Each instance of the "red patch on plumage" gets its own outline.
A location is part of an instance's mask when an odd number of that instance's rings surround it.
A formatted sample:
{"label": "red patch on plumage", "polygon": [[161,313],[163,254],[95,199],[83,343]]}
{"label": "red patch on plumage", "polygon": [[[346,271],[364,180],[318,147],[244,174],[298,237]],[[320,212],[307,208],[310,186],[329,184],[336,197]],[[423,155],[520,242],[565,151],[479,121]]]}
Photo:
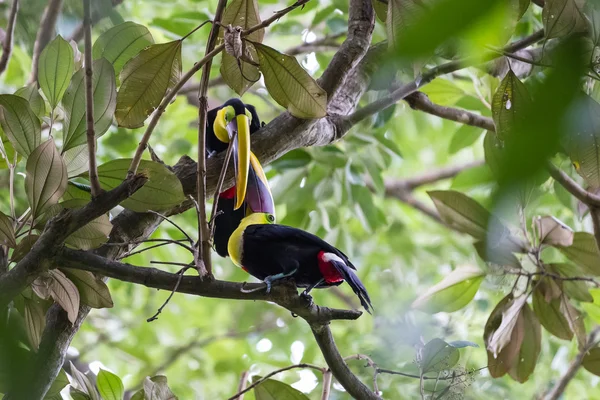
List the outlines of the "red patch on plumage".
{"label": "red patch on plumage", "polygon": [[320,251],[318,255],[318,263],[319,269],[326,283],[337,283],[343,281],[344,279],[332,263],[324,259],[325,251]]}
{"label": "red patch on plumage", "polygon": [[234,198],[236,193],[236,189],[235,186],[233,186],[220,194],[220,197],[226,199],[232,199]]}

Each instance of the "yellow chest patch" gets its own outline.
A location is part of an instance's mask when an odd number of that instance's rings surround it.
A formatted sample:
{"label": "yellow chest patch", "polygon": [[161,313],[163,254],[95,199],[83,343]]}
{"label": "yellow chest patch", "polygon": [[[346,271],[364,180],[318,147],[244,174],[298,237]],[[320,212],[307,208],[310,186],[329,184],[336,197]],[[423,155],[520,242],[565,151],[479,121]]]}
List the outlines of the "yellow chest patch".
{"label": "yellow chest patch", "polygon": [[233,233],[230,237],[228,244],[228,249],[229,255],[231,259],[237,266],[242,267],[242,262],[241,264],[243,249],[243,233],[246,226],[240,225]]}

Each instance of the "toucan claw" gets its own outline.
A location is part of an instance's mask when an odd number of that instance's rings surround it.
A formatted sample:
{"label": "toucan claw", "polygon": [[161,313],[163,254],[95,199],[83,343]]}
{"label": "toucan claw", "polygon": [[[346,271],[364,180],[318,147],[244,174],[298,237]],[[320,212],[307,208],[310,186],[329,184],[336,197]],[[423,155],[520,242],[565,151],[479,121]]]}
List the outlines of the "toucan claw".
{"label": "toucan claw", "polygon": [[300,297],[307,301],[306,309],[307,308],[311,308],[314,303],[313,298],[305,289],[300,295]]}

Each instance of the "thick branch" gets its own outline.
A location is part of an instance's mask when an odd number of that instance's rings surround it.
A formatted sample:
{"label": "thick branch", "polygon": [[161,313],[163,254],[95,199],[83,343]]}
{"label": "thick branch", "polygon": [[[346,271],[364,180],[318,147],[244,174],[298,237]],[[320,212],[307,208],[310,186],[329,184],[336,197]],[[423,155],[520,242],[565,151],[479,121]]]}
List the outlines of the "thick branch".
{"label": "thick branch", "polygon": [[15,23],[19,7],[19,0],[13,0],[10,12],[9,19],[3,44],[3,51],[2,55],[0,59],[0,75],[5,71],[12,52]]}
{"label": "thick branch", "polygon": [[38,65],[41,52],[50,41],[54,35],[55,26],[62,7],[62,0],[49,0],[48,4],[45,9],[40,22],[40,27],[37,33],[36,39],[34,46],[32,60],[32,71],[29,79],[29,83],[37,82],[38,74]]}
{"label": "thick branch", "polygon": [[600,196],[592,193],[584,189],[576,182],[563,171],[559,169],[552,164],[548,162],[547,168],[551,176],[565,188],[566,190],[583,203],[589,206],[596,207],[600,207]]}
{"label": "thick branch", "polygon": [[103,193],[95,199],[83,207],[75,210],[69,209],[64,211],[49,221],[41,235],[28,254],[12,269],[0,278],[0,308],[4,307],[42,272],[52,267],[52,261],[58,249],[69,235],[88,223],[104,214],[129,197],[147,181],[147,177],[135,176],[125,181],[113,190]]}
{"label": "thick branch", "polygon": [[[195,276],[183,276],[176,292],[191,294],[206,297],[245,300],[258,300],[274,302],[310,322],[323,323],[339,319],[356,319],[362,315],[361,311],[332,309],[325,307],[320,307],[314,304],[309,305],[305,299],[298,295],[295,286],[282,284],[274,287],[268,295],[263,289],[247,293],[254,289],[260,289],[264,287],[263,283],[253,284],[236,283],[216,280],[204,280]],[[65,248],[59,251],[58,265],[70,268],[85,270],[128,282],[140,284],[153,288],[171,291],[175,286],[179,278],[178,275],[153,268],[136,266],[109,260],[103,257],[87,252]]]}
{"label": "thick branch", "polygon": [[335,343],[330,329],[328,325],[320,324],[311,324],[311,328],[314,336],[329,367],[335,377],[351,396],[356,399],[367,400],[380,400],[379,396],[373,392],[354,375],[340,354]]}

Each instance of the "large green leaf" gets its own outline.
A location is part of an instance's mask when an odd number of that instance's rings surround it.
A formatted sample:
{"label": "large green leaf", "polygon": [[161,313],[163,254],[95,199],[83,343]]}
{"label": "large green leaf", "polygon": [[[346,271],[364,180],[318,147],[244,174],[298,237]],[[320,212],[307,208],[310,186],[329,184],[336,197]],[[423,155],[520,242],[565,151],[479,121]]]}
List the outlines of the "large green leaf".
{"label": "large green leaf", "polygon": [[[263,382],[254,388],[254,393],[256,400],[277,400],[281,399],[292,400],[309,400],[309,398],[301,392],[287,384],[272,379],[268,379]],[[254,376],[253,381],[255,382],[262,378],[259,376]]]}
{"label": "large green leaf", "polygon": [[49,140],[43,143],[32,152],[27,161],[26,168],[25,189],[33,218],[37,218],[47,207],[56,204],[65,191],[68,182],[66,166],[63,159],[57,150],[53,140]]}
{"label": "large green leaf", "polygon": [[287,108],[292,115],[299,118],[318,118],[326,116],[327,94],[317,83],[298,63],[295,57],[283,54],[270,47],[254,42],[255,47],[258,53],[260,68],[264,76],[265,84],[269,93],[277,103]]}
{"label": "large green leaf", "polygon": [[573,120],[574,124],[574,132],[571,132],[564,140],[565,148],[574,165],[576,170],[590,187],[592,189],[600,188],[600,147],[598,143],[600,142],[600,104],[590,97],[586,95],[579,97],[575,110],[576,110]]}
{"label": "large green leaf", "polygon": [[89,168],[89,163],[88,150],[87,143],[79,146],[74,147],[68,150],[63,153],[63,157],[67,168],[67,173],[69,178],[74,177],[86,172]]}
{"label": "large green leaf", "polygon": [[423,0],[388,0],[388,6],[386,16],[386,29],[388,41],[388,45],[390,49],[398,49],[398,40],[402,33],[402,32],[415,23],[417,17],[426,11]]}
{"label": "large green leaf", "polygon": [[511,293],[500,301],[491,313],[485,325],[483,337],[487,352],[488,364],[488,369],[492,377],[497,378],[505,375],[512,366],[518,354],[523,339],[524,333],[523,319],[516,317],[511,331],[505,330],[498,332],[501,325],[505,325],[514,322],[506,318],[515,318],[515,312],[508,313],[511,308],[522,307],[526,300],[521,299],[522,304],[515,303]]}
{"label": "large green leaf", "polygon": [[[146,212],[150,210],[158,211],[167,209],[182,203],[186,198],[181,183],[177,177],[162,164],[146,160],[142,160],[138,169],[139,173],[145,174],[148,178],[148,182],[128,199],[121,203],[122,206],[136,212]],[[120,184],[125,178],[130,165],[131,159],[117,159],[99,166],[98,173],[100,183],[103,189],[108,190],[112,189]]]}
{"label": "large green leaf", "polygon": [[547,39],[559,37],[564,37],[573,33],[581,32],[585,32],[587,28],[587,23],[578,3],[579,0],[546,0],[543,8],[542,17],[545,34]]}
{"label": "large green leaf", "polygon": [[105,58],[113,65],[115,73],[118,76],[125,64],[142,50],[155,43],[151,34],[145,26],[137,24],[131,21],[127,21],[111,28],[98,37],[93,46],[93,59]]}
{"label": "large green leaf", "polygon": [[55,39],[46,46],[40,55],[39,64],[38,81],[42,91],[48,100],[53,110],[60,101],[68,86],[74,70],[74,54],[73,49],[70,44],[59,35]]}
{"label": "large green leaf", "polygon": [[449,154],[454,154],[463,149],[467,147],[472,145],[481,135],[485,131],[480,128],[467,125],[462,125],[453,135],[448,150]]}
{"label": "large green leaf", "polygon": [[443,370],[448,370],[454,367],[458,363],[460,355],[459,350],[455,347],[438,338],[433,339],[425,345],[422,352],[421,369],[423,374],[430,372],[439,372]]}
{"label": "large green leaf", "polygon": [[431,313],[456,311],[467,305],[474,297],[478,290],[481,283],[485,277],[485,273],[476,267],[470,266],[464,266],[456,269],[449,274],[440,282],[427,290],[412,303],[412,307],[418,309]]}
{"label": "large green leaf", "polygon": [[546,299],[545,285],[541,284],[534,292],[532,302],[534,311],[542,325],[549,332],[556,337],[567,340],[571,340],[573,336],[573,332],[570,327],[569,320],[565,316],[561,310],[561,298]]}
{"label": "large green leaf", "polygon": [[534,371],[541,349],[541,327],[539,322],[527,303],[522,308],[518,318],[522,319],[523,329],[523,339],[519,348],[519,352],[514,363],[508,372],[517,381],[522,383],[526,382]]}
{"label": "large green leaf", "polygon": [[6,135],[19,154],[27,157],[40,145],[41,139],[41,126],[40,121],[31,108],[28,101],[21,97],[14,95],[5,94],[0,96],[0,106],[1,108],[0,123]]}
{"label": "large green leaf", "polygon": [[[583,281],[570,280],[562,280],[562,288],[564,292],[568,297],[584,302],[593,302],[593,298],[589,291],[589,288],[587,283]],[[549,272],[568,278],[580,277],[585,275],[581,268],[569,263],[553,263],[546,266]]]}
{"label": "large green leaf", "polygon": [[39,346],[46,323],[46,310],[39,300],[35,299],[30,299],[24,296],[24,317],[27,334],[28,339],[32,349],[37,350]]}
{"label": "large green leaf", "polygon": [[588,371],[595,375],[600,376],[600,347],[595,347],[590,350],[583,358],[582,366]]}
{"label": "large green leaf", "polygon": [[101,369],[97,376],[97,380],[96,384],[99,392],[103,400],[122,400],[124,393],[124,386],[120,378],[116,375],[108,371]]}
{"label": "large green leaf", "polygon": [[492,113],[496,129],[496,134],[500,140],[505,140],[510,137],[510,134],[516,124],[515,120],[519,118],[526,118],[524,110],[528,108],[531,101],[529,94],[525,86],[510,69],[507,74],[500,84],[492,99]]}
{"label": "large green leaf", "polygon": [[4,213],[0,212],[0,245],[7,246],[11,248],[16,248],[16,241],[14,229],[12,220],[7,216]]}
{"label": "large green leaf", "polygon": [[585,232],[575,232],[572,245],[567,247],[557,247],[570,261],[583,268],[585,273],[598,276],[600,275],[600,253],[595,238],[592,234]]}
{"label": "large green leaf", "polygon": [[[81,68],[73,77],[62,101],[65,117],[63,132],[63,146],[62,153],[77,146],[87,143],[86,132],[87,128],[86,119],[85,70]],[[116,86],[114,69],[106,59],[102,58],[93,62],[93,108],[95,136],[100,137],[107,131],[111,124],[116,107]]]}
{"label": "large green leaf", "polygon": [[33,112],[41,119],[46,113],[46,107],[45,102],[42,96],[40,95],[37,84],[35,82],[28,85],[17,90],[14,94],[23,98],[27,100]]}
{"label": "large green leaf", "polygon": [[66,268],[60,269],[75,285],[79,290],[81,302],[93,308],[113,308],[113,302],[108,288],[106,284],[103,280],[93,275],[91,272]]}
{"label": "large green leaf", "polygon": [[429,191],[428,193],[440,215],[441,219],[450,227],[456,230],[470,235],[478,239],[484,239],[487,234],[488,223],[491,218],[491,214],[477,202],[464,194],[459,192],[450,190],[451,191]]}
{"label": "large green leaf", "polygon": [[181,74],[181,41],[177,40],[167,43],[152,45],[143,50],[126,64],[121,72],[120,79],[122,83],[117,96],[117,105],[115,115],[119,125],[128,128],[142,127],[145,120],[159,104],[169,89],[172,89],[179,79]]}

